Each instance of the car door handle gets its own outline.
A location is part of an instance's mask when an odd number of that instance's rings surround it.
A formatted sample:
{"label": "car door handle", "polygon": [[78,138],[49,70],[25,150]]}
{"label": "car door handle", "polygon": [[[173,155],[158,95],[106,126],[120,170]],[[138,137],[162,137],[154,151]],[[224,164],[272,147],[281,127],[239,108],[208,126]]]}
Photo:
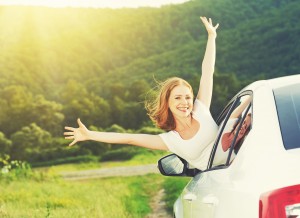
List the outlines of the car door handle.
{"label": "car door handle", "polygon": [[202,199],[202,202],[205,204],[211,204],[215,205],[218,204],[219,201],[218,198],[211,194],[206,196]]}
{"label": "car door handle", "polygon": [[193,201],[197,199],[197,196],[195,194],[191,193],[186,193],[188,194],[185,194],[183,198],[185,199],[183,200],[192,201]]}

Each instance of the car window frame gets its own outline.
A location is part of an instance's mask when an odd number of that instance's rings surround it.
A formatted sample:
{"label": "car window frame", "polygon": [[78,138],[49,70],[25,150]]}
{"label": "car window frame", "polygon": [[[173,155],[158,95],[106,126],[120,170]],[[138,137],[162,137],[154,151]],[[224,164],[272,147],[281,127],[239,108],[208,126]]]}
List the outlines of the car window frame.
{"label": "car window frame", "polygon": [[[234,146],[231,146],[227,157],[226,163],[217,166],[213,166],[213,164],[217,148],[218,148],[219,142],[223,133],[225,127],[229,119],[231,114],[236,107],[239,102],[239,99],[243,97],[244,96],[248,95],[252,98],[250,104],[246,107],[245,112],[242,118],[244,120],[246,116],[250,109],[253,110],[253,92],[250,90],[245,90],[243,91],[242,91],[232,98],[222,111],[218,117],[216,122],[220,129],[217,136],[212,149],[206,171],[221,169],[228,168],[230,165],[230,161],[232,153]],[[239,131],[241,127],[240,123],[237,131]],[[237,136],[238,135],[235,135],[234,140],[236,140]],[[251,118],[251,123],[252,123],[253,115]],[[251,128],[252,125],[249,127]]]}
{"label": "car window frame", "polygon": [[[224,165],[229,166],[231,161],[231,156],[233,151],[235,147],[236,146],[232,146],[233,143],[234,145],[237,139],[238,135],[238,134],[235,134],[234,138],[230,146],[230,148],[226,163],[226,164]],[[242,124],[248,114],[249,111],[252,106],[252,103],[250,103],[244,111],[245,111],[244,114],[241,119],[241,122],[238,124],[237,133],[239,133],[240,130],[242,126]],[[252,118],[251,116],[251,123],[252,125]],[[251,124],[250,126],[250,131],[252,126]]]}

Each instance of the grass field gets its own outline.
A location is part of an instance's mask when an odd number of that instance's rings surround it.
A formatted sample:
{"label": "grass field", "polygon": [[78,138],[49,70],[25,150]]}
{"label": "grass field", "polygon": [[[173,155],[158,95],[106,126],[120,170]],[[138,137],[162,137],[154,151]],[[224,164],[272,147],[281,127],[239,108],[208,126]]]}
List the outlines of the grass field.
{"label": "grass field", "polygon": [[116,162],[94,163],[68,164],[55,166],[48,168],[40,168],[32,170],[23,168],[18,171],[12,171],[7,174],[0,175],[0,217],[7,218],[57,218],[82,218],[86,217],[105,218],[140,218],[144,217],[151,212],[150,201],[158,192],[163,187],[166,191],[166,196],[165,200],[170,213],[172,205],[188,180],[187,178],[183,178],[165,177],[159,174],[150,174],[143,176],[121,177],[108,178],[78,181],[66,181],[58,176],[59,172],[118,166],[128,166],[155,163],[162,156],[161,154],[145,155],[141,154],[128,161]]}
{"label": "grass field", "polygon": [[148,175],[146,176],[120,178],[112,178],[82,181],[78,182],[67,182],[60,179],[56,179],[48,181],[36,181],[27,179],[0,183],[0,217],[14,218],[53,217],[70,217],[74,218],[107,217],[118,218],[143,217],[152,211],[149,205],[150,198],[157,193],[164,178],[159,175]]}

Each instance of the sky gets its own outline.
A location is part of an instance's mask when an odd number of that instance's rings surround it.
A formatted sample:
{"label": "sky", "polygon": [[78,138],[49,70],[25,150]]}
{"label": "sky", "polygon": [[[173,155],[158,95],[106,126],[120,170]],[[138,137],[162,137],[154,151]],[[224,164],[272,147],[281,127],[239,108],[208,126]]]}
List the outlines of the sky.
{"label": "sky", "polygon": [[151,7],[159,7],[163,5],[174,4],[179,4],[185,2],[189,0],[0,0],[0,5],[35,5],[39,6],[58,7],[81,7],[104,8],[122,8],[124,7],[129,8],[146,7],[150,6]]}

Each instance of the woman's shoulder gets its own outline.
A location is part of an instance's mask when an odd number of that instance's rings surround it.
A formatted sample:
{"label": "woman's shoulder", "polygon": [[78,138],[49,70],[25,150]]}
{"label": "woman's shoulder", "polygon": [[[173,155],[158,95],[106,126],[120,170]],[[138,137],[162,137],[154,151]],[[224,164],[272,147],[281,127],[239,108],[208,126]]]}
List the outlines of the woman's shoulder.
{"label": "woman's shoulder", "polygon": [[199,114],[204,113],[204,112],[210,114],[210,109],[200,100],[196,98],[194,102],[193,110],[193,114],[197,114],[195,115]]}
{"label": "woman's shoulder", "polygon": [[174,136],[177,136],[177,132],[173,130],[168,131],[163,133],[160,133],[159,136],[164,139],[169,138],[175,139],[174,138]]}

